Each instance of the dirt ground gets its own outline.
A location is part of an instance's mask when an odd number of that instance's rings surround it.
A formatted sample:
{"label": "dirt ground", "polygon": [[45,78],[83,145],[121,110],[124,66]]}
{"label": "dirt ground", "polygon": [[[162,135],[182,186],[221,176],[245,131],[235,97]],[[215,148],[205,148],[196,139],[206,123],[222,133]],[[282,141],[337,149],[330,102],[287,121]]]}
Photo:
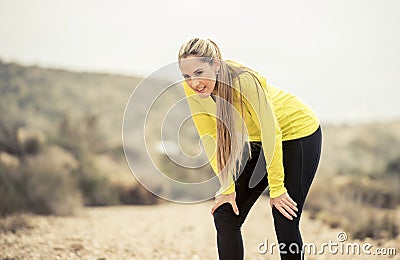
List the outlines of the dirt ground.
{"label": "dirt ground", "polygon": [[[71,217],[39,216],[27,216],[32,228],[10,232],[0,233],[0,259],[186,259],[218,259],[216,244],[216,236],[212,217],[210,213],[211,202],[195,204],[186,204],[165,203],[155,206],[128,206],[85,208],[77,216]],[[279,259],[276,246],[271,249],[271,243],[276,243],[271,212],[266,196],[256,201],[242,229],[245,246],[245,259]],[[400,259],[400,239],[385,242],[369,240],[357,241],[350,238],[340,244],[337,238],[339,229],[331,229],[319,221],[312,220],[306,216],[308,212],[304,212],[301,225],[304,243],[314,243],[320,252],[324,243],[336,243],[343,246],[352,243],[364,244],[368,242],[373,245],[369,250],[373,253],[378,247],[395,248],[397,252],[396,256],[368,256],[368,259]],[[306,259],[366,259],[367,255],[361,251],[360,255],[341,253],[339,245],[330,249],[325,246],[325,252],[321,254],[311,252],[306,254]],[[268,245],[259,248],[266,254],[261,254],[258,249],[261,242]]]}

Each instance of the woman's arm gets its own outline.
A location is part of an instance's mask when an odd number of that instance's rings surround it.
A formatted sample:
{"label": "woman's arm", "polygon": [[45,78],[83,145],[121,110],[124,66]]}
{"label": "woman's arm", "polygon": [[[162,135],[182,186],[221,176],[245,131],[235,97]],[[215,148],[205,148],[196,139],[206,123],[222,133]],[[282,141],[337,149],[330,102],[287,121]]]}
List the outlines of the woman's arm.
{"label": "woman's arm", "polygon": [[270,192],[270,197],[273,198],[277,197],[287,192],[286,188],[284,186],[284,173],[282,153],[282,134],[280,126],[275,114],[271,98],[266,88],[267,86],[265,79],[261,79],[262,87],[257,86],[256,80],[248,73],[243,73],[240,77],[242,88],[242,93],[246,99],[244,102],[250,110],[250,113],[253,120],[259,128],[261,133],[261,137],[264,154],[266,160],[269,186]]}
{"label": "woman's arm", "polygon": [[263,150],[267,165],[268,179],[270,190],[270,203],[271,207],[275,207],[287,218],[291,220],[298,215],[294,212],[298,212],[297,204],[289,195],[284,185],[284,170],[283,163],[282,140],[282,134],[280,126],[275,114],[271,97],[268,92],[267,85],[265,79],[261,79],[262,88],[257,87],[255,79],[250,74],[243,77],[245,82],[244,87],[245,91],[243,91],[246,97],[252,118],[256,124],[260,128]]}

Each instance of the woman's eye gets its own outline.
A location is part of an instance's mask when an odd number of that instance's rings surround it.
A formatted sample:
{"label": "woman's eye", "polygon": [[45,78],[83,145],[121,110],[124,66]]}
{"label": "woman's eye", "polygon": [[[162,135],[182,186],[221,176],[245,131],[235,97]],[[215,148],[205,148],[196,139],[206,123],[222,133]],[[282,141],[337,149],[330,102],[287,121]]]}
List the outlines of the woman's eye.
{"label": "woman's eye", "polygon": [[202,71],[199,71],[194,74],[197,76],[198,76],[202,74]]}
{"label": "woman's eye", "polygon": [[185,78],[183,79],[188,79],[190,77],[187,75],[182,76]]}

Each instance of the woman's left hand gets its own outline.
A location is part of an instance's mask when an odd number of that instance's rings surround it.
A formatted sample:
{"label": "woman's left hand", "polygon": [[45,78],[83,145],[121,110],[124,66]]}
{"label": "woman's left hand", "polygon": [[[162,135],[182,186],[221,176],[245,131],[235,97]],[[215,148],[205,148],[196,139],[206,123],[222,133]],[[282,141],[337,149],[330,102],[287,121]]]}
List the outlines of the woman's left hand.
{"label": "woman's left hand", "polygon": [[297,212],[298,211],[297,204],[289,195],[287,192],[275,198],[270,198],[270,206],[273,207],[277,208],[285,217],[293,221],[293,217],[297,217],[295,211]]}
{"label": "woman's left hand", "polygon": [[236,203],[236,192],[234,192],[230,194],[221,194],[215,197],[214,205],[211,210],[211,214],[214,214],[215,210],[220,206],[225,203],[227,203],[231,204],[233,210],[236,215],[239,215],[239,210]]}

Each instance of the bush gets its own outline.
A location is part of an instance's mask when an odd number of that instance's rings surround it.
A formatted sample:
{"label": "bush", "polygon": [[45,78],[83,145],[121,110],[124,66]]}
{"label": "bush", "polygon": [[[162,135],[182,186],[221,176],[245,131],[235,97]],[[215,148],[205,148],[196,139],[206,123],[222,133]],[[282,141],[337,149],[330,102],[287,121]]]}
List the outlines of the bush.
{"label": "bush", "polygon": [[119,197],[122,203],[125,204],[147,205],[152,205],[158,203],[159,199],[158,197],[151,193],[139,184],[140,185],[132,186],[128,186],[120,185],[118,191],[119,189]]}
{"label": "bush", "polygon": [[395,217],[395,213],[399,204],[398,178],[390,175],[384,175],[379,179],[372,179],[367,176],[355,175],[347,176],[336,176],[332,179],[327,176],[321,176],[317,178],[311,189],[304,208],[309,211],[311,217],[319,219],[326,223],[333,228],[343,228],[355,238],[362,239],[366,237],[370,237],[374,239],[381,238],[391,239],[396,238],[400,231],[400,226]]}
{"label": "bush", "polygon": [[44,214],[67,215],[75,214],[75,212],[82,204],[81,194],[76,184],[76,181],[67,170],[55,167],[50,164],[42,164],[40,165],[36,164],[34,165],[30,165],[23,170],[26,181],[26,192],[28,205],[33,213]]}
{"label": "bush", "polygon": [[33,226],[31,222],[30,221],[28,216],[24,214],[18,214],[9,216],[0,219],[0,233],[3,232],[10,232],[15,233],[19,231],[20,230],[33,228]]}
{"label": "bush", "polygon": [[83,195],[84,201],[85,206],[98,206],[113,205],[120,204],[119,195],[117,188],[117,186],[110,182],[109,178],[106,177],[105,174],[100,171],[95,164],[94,159],[86,157],[82,160],[80,167],[76,170],[75,174],[78,180],[78,185]]}
{"label": "bush", "polygon": [[27,205],[25,191],[23,187],[23,178],[21,175],[17,175],[17,171],[12,167],[8,167],[4,165],[0,164],[0,214],[4,215],[18,211],[27,209]]}
{"label": "bush", "polygon": [[383,210],[371,207],[367,207],[360,205],[355,206],[351,209],[359,213],[354,215],[352,220],[345,228],[352,234],[354,238],[358,239],[362,239],[366,237],[375,238],[396,238],[399,233],[399,228],[400,228],[396,222],[395,214],[393,211]]}
{"label": "bush", "polygon": [[386,167],[386,171],[391,174],[400,176],[400,157],[397,158],[389,162],[388,163]]}
{"label": "bush", "polygon": [[0,206],[1,214],[4,215],[21,211],[28,211],[39,214],[44,214],[67,215],[73,214],[82,206],[81,194],[77,187],[76,182],[67,166],[66,161],[61,159],[68,154],[60,152],[62,150],[51,149],[51,151],[35,156],[27,157],[25,162],[20,164],[18,168],[14,169],[1,166],[0,179],[1,177],[0,188],[0,197],[1,195]]}
{"label": "bush", "polygon": [[[39,214],[72,215],[83,206],[98,206],[115,205],[123,203],[136,204],[153,204],[158,201],[153,195],[134,183],[129,187],[123,186],[117,182],[110,180],[109,170],[101,168],[99,152],[108,150],[100,141],[97,132],[97,120],[95,116],[88,115],[81,120],[72,122],[67,115],[61,123],[58,133],[54,133],[49,144],[43,133],[35,132],[15,123],[12,129],[0,121],[0,215],[6,215],[16,212],[26,211]],[[114,156],[121,155],[121,151]]]}

